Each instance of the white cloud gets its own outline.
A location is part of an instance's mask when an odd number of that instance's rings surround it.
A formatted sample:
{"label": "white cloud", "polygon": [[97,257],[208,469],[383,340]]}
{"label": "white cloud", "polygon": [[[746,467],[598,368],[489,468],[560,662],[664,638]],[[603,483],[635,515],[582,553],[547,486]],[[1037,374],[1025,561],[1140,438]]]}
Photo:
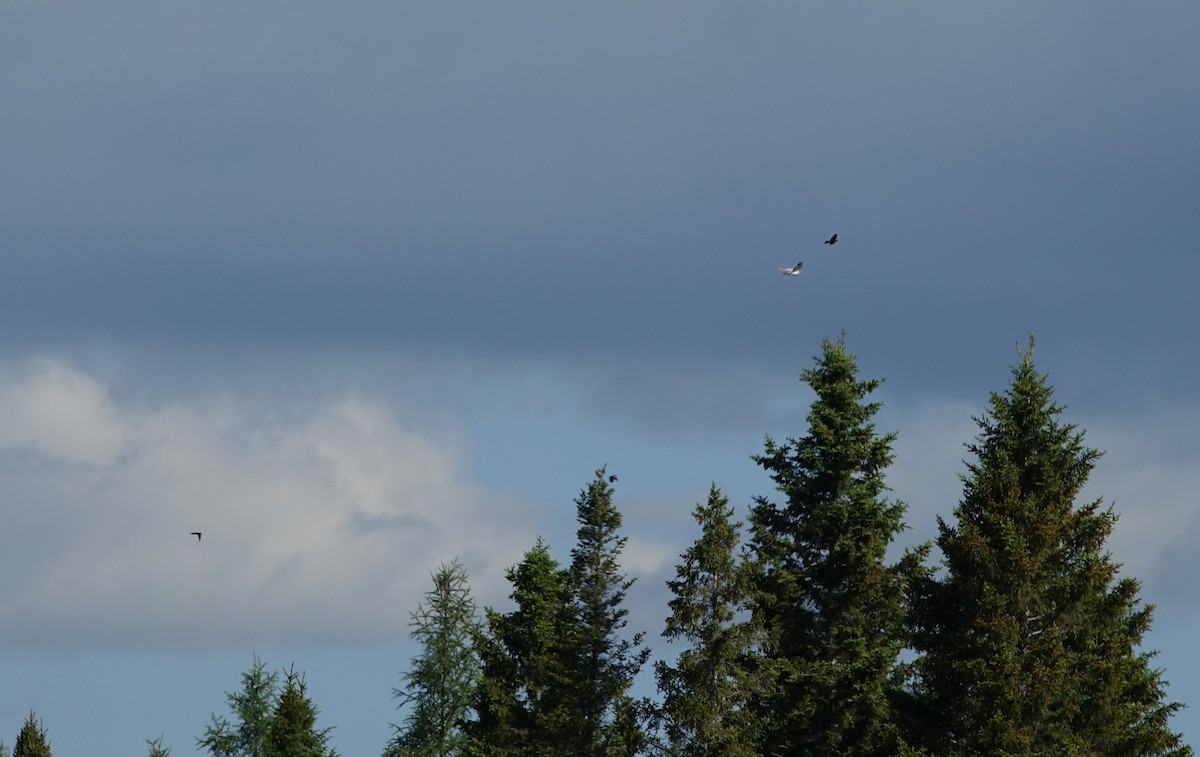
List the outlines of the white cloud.
{"label": "white cloud", "polygon": [[97,382],[68,368],[55,360],[39,359],[27,364],[19,375],[4,377],[0,398],[0,448],[26,447],[55,458],[99,465],[110,463],[118,453],[126,430]]}
{"label": "white cloud", "polygon": [[1194,587],[1200,579],[1200,570],[1192,555],[1195,536],[1200,529],[1200,474],[1194,466],[1200,450],[1191,421],[1198,412],[1194,402],[1182,401],[1170,407],[1155,408],[1144,414],[1120,420],[1080,424],[1087,430],[1087,443],[1106,452],[1099,461],[1085,493],[1089,498],[1103,497],[1120,516],[1109,544],[1116,560],[1124,565],[1121,573],[1144,580],[1146,600],[1159,604],[1164,611],[1189,610],[1194,604]]}
{"label": "white cloud", "polygon": [[679,561],[679,556],[683,548],[660,539],[632,535],[628,537],[620,562],[622,571],[633,577],[658,573]]}
{"label": "white cloud", "polygon": [[[521,505],[510,496],[491,492],[469,478],[461,445],[430,439],[404,429],[387,404],[352,395],[282,412],[226,397],[179,401],[152,408],[118,404],[99,382],[63,363],[41,360],[0,390],[0,485],[6,493],[6,525],[0,538],[0,620],[10,638],[75,643],[171,644],[176,641],[243,644],[286,637],[386,638],[406,636],[409,616],[438,562],[458,557],[467,569],[481,604],[503,590],[503,572],[534,539]],[[189,532],[204,532],[200,544]]]}
{"label": "white cloud", "polygon": [[909,507],[904,520],[910,529],[899,537],[899,547],[931,540],[937,536],[936,517],[952,521],[952,514],[961,497],[962,486],[958,476],[966,471],[963,461],[970,456],[964,444],[973,441],[978,429],[971,416],[980,411],[962,401],[924,402],[913,411],[906,413],[891,412],[877,424],[880,434],[896,430],[898,435],[894,446],[895,462],[886,472],[887,483],[892,489],[890,496],[903,501]]}

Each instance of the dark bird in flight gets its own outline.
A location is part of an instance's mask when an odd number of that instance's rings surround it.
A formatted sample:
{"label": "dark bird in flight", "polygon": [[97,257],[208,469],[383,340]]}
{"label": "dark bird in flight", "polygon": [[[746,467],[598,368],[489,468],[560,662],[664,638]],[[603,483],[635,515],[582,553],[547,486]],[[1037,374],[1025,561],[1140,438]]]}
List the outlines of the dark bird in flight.
{"label": "dark bird in flight", "polygon": [[616,482],[618,481],[618,477],[614,474],[613,475],[609,475],[608,480],[611,483]]}
{"label": "dark bird in flight", "polygon": [[198,542],[201,542],[202,532],[191,532],[191,535],[195,535],[197,538]]}
{"label": "dark bird in flight", "polygon": [[837,243],[838,239],[838,235],[836,232],[832,237],[824,242],[824,244],[833,245]]}
{"label": "dark bird in flight", "polygon": [[778,269],[783,275],[792,276],[796,276],[800,273],[803,263],[799,262],[793,267],[786,267]]}

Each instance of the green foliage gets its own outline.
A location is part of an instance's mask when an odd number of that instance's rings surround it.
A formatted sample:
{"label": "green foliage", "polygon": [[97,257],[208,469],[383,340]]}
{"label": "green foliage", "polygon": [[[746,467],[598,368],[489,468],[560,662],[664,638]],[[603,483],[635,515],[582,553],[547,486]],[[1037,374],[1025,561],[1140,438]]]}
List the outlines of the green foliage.
{"label": "green foliage", "polygon": [[264,748],[264,757],[336,757],[336,753],[326,747],[330,729],[316,730],[317,710],[307,695],[306,682],[302,674],[296,672],[294,664],[286,674],[282,689],[277,695],[274,709],[268,722]]}
{"label": "green foliage", "polygon": [[504,615],[488,609],[486,631],[476,640],[484,671],[476,702],[478,720],[470,729],[473,755],[633,755],[647,742],[643,725],[649,704],[631,699],[627,690],[650,654],[641,648],[642,634],[621,638],[628,611],[622,605],[631,581],[621,574],[618,559],[626,540],[618,534],[622,518],[612,503],[612,487],[602,468],[576,501],[579,526],[571,564],[563,570],[553,558],[542,539],[508,575],[517,609]]}
{"label": "green foliage", "polygon": [[570,595],[565,573],[551,555],[547,544],[540,537],[533,548],[526,552],[521,563],[508,570],[507,577],[514,590],[509,595],[517,607],[511,612],[503,615],[489,608],[486,612],[486,628],[477,636],[476,645],[482,664],[482,677],[476,693],[477,722],[467,725],[472,738],[472,754],[556,755],[570,725],[564,704],[571,683],[564,661],[563,639],[571,617]]}
{"label": "green foliage", "polygon": [[747,606],[749,586],[736,554],[740,538],[740,523],[733,520],[728,500],[713,483],[706,503],[696,505],[693,515],[701,530],[699,538],[681,555],[683,562],[676,567],[676,579],[667,583],[674,597],[669,604],[671,611],[662,636],[689,644],[672,666],[661,660],[655,666],[662,701],[661,712],[672,754],[688,757],[753,756],[753,742],[748,737],[745,703],[748,683],[740,673],[752,641],[749,625],[735,622],[737,612]]}
{"label": "green foliage", "polygon": [[237,693],[227,693],[227,701],[237,721],[236,727],[224,716],[213,715],[203,737],[197,739],[197,746],[206,749],[214,757],[266,757],[266,742],[278,680],[277,673],[266,671],[266,665],[254,654],[252,667],[242,674],[243,690]]}
{"label": "green foliage", "polygon": [[147,739],[145,743],[149,746],[148,757],[169,757],[171,749],[163,746],[163,736],[161,735],[156,739]]}
{"label": "green foliage", "polygon": [[18,735],[13,748],[13,757],[51,757],[51,751],[48,737],[41,719],[36,716],[35,712],[31,710]]}
{"label": "green foliage", "polygon": [[914,739],[938,754],[1025,754],[1184,755],[1192,752],[1166,724],[1179,705],[1165,702],[1160,672],[1150,667],[1151,654],[1136,651],[1150,623],[1151,608],[1138,602],[1136,580],[1117,578],[1118,567],[1103,548],[1117,517],[1098,500],[1076,507],[1075,501],[1101,453],[1084,445],[1082,432],[1057,420],[1064,409],[1053,402],[1051,387],[1032,365],[1032,338],[1004,394],[992,393],[989,412],[977,421],[979,429],[953,526],[939,519],[938,544],[944,556],[945,577],[915,583],[916,646],[925,654],[918,660]]}
{"label": "green foliage", "polygon": [[242,674],[242,691],[225,695],[236,721],[236,725],[223,716],[212,715],[204,736],[197,740],[197,746],[206,749],[214,757],[336,757],[336,753],[325,748],[330,729],[315,730],[317,711],[307,696],[305,679],[292,666],[287,673],[281,689],[278,672],[268,672],[265,663],[255,654],[251,668]]}
{"label": "green foliage", "polygon": [[574,685],[568,690],[566,706],[573,724],[565,753],[587,756],[634,754],[642,747],[646,737],[638,722],[637,706],[626,693],[651,652],[641,648],[643,632],[624,639],[620,634],[625,627],[628,610],[622,606],[627,592],[634,582],[620,572],[619,559],[627,538],[619,535],[622,519],[612,502],[613,489],[602,467],[576,500],[579,526],[568,577],[575,611],[572,624],[566,629],[566,670]]}
{"label": "green foliage", "polygon": [[764,453],[754,458],[771,476],[785,501],[781,506],[759,497],[752,509],[750,553],[754,579],[753,618],[763,631],[761,654],[752,670],[763,689],[754,699],[761,732],[758,748],[761,754],[855,755],[894,754],[899,748],[892,705],[897,658],[906,640],[904,587],[921,569],[925,548],[909,553],[896,566],[884,563],[888,546],[903,528],[904,504],[886,500],[883,472],[891,463],[894,434],[878,436],[871,420],[881,405],[865,400],[882,382],[858,379],[855,358],[845,350],[844,340],[824,340],[816,367],[801,374],[817,395],[808,415],[809,435],[780,445],[767,438]]}
{"label": "green foliage", "polygon": [[454,560],[450,565],[443,564],[433,576],[434,587],[412,615],[412,638],[420,644],[421,650],[411,661],[410,669],[404,676],[405,688],[394,690],[394,697],[401,700],[401,706],[411,706],[403,728],[396,727],[397,732],[384,754],[441,757],[463,753],[467,740],[464,726],[469,714],[480,674],[480,664],[474,646],[480,627],[465,570]]}

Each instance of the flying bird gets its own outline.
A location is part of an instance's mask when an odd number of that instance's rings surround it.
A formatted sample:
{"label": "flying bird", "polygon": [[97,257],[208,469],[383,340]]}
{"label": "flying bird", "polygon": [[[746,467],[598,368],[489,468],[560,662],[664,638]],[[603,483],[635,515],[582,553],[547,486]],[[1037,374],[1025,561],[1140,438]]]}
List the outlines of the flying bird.
{"label": "flying bird", "polygon": [[191,534],[196,536],[199,543],[201,541],[202,533],[203,532],[190,532]]}
{"label": "flying bird", "polygon": [[615,475],[609,475],[608,480],[611,484],[618,481],[618,477],[614,474]]}
{"label": "flying bird", "polygon": [[803,263],[799,262],[793,267],[784,267],[779,269],[783,275],[792,276],[796,276],[800,273]]}
{"label": "flying bird", "polygon": [[824,242],[824,244],[833,245],[837,243],[838,239],[838,235],[836,232],[832,237]]}

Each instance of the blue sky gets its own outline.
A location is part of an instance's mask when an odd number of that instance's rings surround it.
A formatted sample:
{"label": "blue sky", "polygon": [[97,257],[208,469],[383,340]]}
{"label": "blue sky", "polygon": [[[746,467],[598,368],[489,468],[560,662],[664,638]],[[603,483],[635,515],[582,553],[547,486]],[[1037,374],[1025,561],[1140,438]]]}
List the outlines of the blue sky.
{"label": "blue sky", "polygon": [[[1110,548],[1159,609],[1148,640],[1185,710],[1173,722],[1192,741],[1200,731],[1200,669],[1193,652],[1198,518],[1196,296],[1200,185],[1199,8],[1193,3],[897,4],[518,3],[7,3],[0,7],[0,410],[0,738],[10,745],[30,708],[42,715],[57,754],[141,754],[152,737],[185,756],[257,652],[276,669],[297,663],[342,755],[377,755],[398,718],[389,695],[410,655],[406,622],[439,561],[460,557],[481,604],[504,604],[503,572],[541,533],[564,560],[574,533],[574,498],[601,464],[620,475],[615,501],[625,514],[633,621],[657,652],[674,557],[695,537],[689,512],[715,480],[740,508],[771,485],[750,460],[765,436],[802,436],[809,396],[797,379],[825,338],[843,332],[865,375],[884,378],[879,429],[899,432],[890,486],[909,506],[910,544],[930,538],[957,502],[962,461],[989,392],[1005,388],[1016,345],[1037,334],[1035,358],[1091,444],[1106,451],[1087,489],[1122,514]],[[803,259],[798,279],[776,271]]]}

